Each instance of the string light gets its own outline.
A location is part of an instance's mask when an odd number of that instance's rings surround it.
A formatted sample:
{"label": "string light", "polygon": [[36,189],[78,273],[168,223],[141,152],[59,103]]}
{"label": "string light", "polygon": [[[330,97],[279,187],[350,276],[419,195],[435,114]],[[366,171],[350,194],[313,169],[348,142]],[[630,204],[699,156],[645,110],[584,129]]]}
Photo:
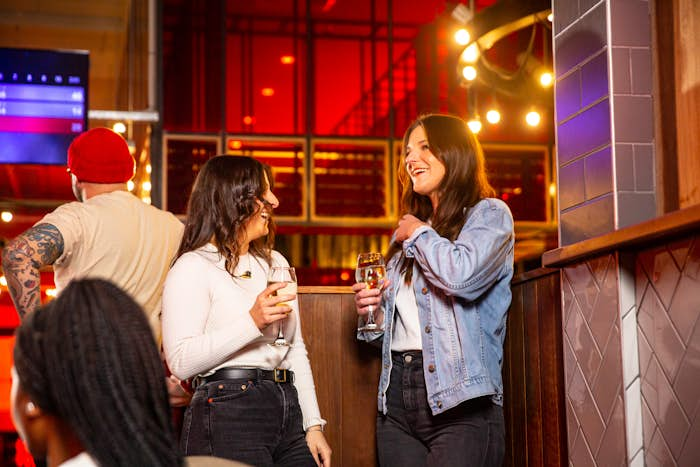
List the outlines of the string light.
{"label": "string light", "polygon": [[553,13],[550,13],[547,17],[547,19],[550,23],[553,22]]}
{"label": "string light", "polygon": [[48,297],[55,298],[57,295],[57,289],[55,288],[48,288],[50,289],[46,289],[45,294]]}
{"label": "string light", "polygon": [[462,73],[464,78],[469,81],[473,81],[476,78],[477,74],[476,68],[470,65],[463,67]]}
{"label": "string light", "polygon": [[142,183],[142,187],[143,191],[148,192],[150,192],[152,188],[151,182],[149,181],[145,181]]}
{"label": "string light", "polygon": [[486,113],[486,118],[488,122],[492,124],[496,124],[500,122],[501,116],[500,112],[498,110],[492,109]]}
{"label": "string light", "polygon": [[3,275],[1,276],[0,277],[0,285],[4,287],[7,287],[7,280],[5,276]]}
{"label": "string light", "polygon": [[541,120],[541,116],[538,112],[533,110],[533,111],[528,112],[525,118],[526,122],[529,126],[534,127],[538,126]]}
{"label": "string light", "polygon": [[145,169],[147,174],[151,174],[152,172],[152,167],[150,163],[148,163],[147,165],[146,163]]}
{"label": "string light", "polygon": [[455,34],[455,40],[458,44],[463,46],[469,43],[471,39],[470,33],[466,30],[466,29],[462,28],[458,30],[457,30]]}
{"label": "string light", "polygon": [[135,183],[131,180],[130,179],[127,183],[127,187],[130,192],[134,190],[135,186]]}
{"label": "string light", "polygon": [[481,121],[477,118],[479,117],[475,117],[473,118],[467,122],[467,124],[470,130],[473,134],[477,134],[481,131],[482,125]]}
{"label": "string light", "polygon": [[150,205],[151,203],[151,197],[149,196],[144,196],[140,198],[145,203]]}
{"label": "string light", "polygon": [[475,42],[470,45],[463,51],[461,56],[461,60],[467,63],[475,63],[479,59],[480,51],[478,46],[476,42]]}
{"label": "string light", "polygon": [[541,85],[544,87],[548,87],[552,85],[553,81],[553,76],[551,73],[547,72],[543,72],[540,76],[539,80]]}
{"label": "string light", "polygon": [[114,123],[112,128],[113,130],[114,131],[118,133],[123,134],[126,132],[126,125],[122,122],[118,122]]}
{"label": "string light", "polygon": [[552,182],[549,186],[549,194],[552,198],[553,197],[556,195],[556,184]]}
{"label": "string light", "polygon": [[12,212],[8,211],[3,211],[0,215],[0,217],[4,222],[8,223],[13,220],[13,216]]}

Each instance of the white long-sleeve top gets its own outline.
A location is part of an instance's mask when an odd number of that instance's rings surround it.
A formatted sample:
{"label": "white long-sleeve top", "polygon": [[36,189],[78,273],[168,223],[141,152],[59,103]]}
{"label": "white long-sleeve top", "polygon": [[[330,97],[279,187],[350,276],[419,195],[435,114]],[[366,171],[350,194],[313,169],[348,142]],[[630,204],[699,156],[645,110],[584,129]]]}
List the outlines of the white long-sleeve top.
{"label": "white long-sleeve top", "polygon": [[[187,379],[199,375],[206,376],[223,367],[250,367],[266,369],[283,368],[294,370],[296,387],[305,427],[327,423],[320,416],[311,369],[301,331],[297,299],[290,303],[292,311],[285,320],[275,323],[260,331],[249,312],[259,294],[266,288],[269,266],[261,259],[248,254],[241,256],[233,277],[225,270],[225,261],[214,245],[208,244],[196,250],[186,253],[179,258],[168,273],[164,287],[162,317],[163,345],[167,363],[172,373],[180,379]],[[291,346],[270,346],[277,334],[279,322],[283,327],[284,336]],[[272,251],[272,265],[288,266],[287,260],[277,251]],[[247,279],[238,276],[249,270],[253,276]]]}

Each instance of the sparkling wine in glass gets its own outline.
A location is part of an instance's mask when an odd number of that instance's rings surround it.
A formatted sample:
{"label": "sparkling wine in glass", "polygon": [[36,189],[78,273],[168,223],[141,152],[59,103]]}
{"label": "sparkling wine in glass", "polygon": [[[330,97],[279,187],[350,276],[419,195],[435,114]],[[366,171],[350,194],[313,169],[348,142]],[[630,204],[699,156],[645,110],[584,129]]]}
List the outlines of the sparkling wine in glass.
{"label": "sparkling wine in glass", "polygon": [[[292,295],[296,296],[297,292],[297,281],[294,267],[283,267],[273,266],[268,273],[267,282],[268,286],[274,283],[278,283],[282,282],[286,283],[285,287],[273,292],[272,296],[283,295]],[[276,339],[269,345],[276,346],[290,346],[283,334],[283,320],[278,320],[278,330]],[[288,302],[282,302],[277,305],[288,305]]]}
{"label": "sparkling wine in glass", "polygon": [[[356,273],[356,281],[365,283],[367,288],[381,288],[386,276],[385,266],[383,257],[380,253],[371,252],[367,253],[362,253],[358,255]],[[358,328],[358,331],[375,331],[380,330],[374,320],[374,314],[371,305],[364,325]]]}

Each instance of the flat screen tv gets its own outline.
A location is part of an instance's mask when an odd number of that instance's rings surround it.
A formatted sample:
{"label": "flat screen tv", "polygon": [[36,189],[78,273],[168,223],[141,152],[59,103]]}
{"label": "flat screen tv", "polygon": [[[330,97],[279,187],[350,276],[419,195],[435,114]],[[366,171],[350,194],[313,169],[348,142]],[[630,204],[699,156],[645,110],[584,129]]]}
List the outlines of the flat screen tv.
{"label": "flat screen tv", "polygon": [[68,51],[0,48],[0,164],[41,164],[66,165],[67,147],[77,135],[87,129],[89,54],[85,51]]}

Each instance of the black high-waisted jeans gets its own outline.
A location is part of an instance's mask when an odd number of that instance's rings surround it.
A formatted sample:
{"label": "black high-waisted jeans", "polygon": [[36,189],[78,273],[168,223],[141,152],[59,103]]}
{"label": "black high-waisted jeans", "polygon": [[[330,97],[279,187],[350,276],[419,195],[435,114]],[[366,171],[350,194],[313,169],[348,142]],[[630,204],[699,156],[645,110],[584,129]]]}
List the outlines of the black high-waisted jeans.
{"label": "black high-waisted jeans", "polygon": [[411,467],[434,466],[502,466],[505,448],[505,430],[502,407],[492,403],[488,396],[467,401],[438,415],[433,415],[428,404],[421,352],[406,352],[392,354],[393,364],[387,396],[387,416],[379,413],[377,419],[377,438],[379,461],[382,467],[392,466]]}
{"label": "black high-waisted jeans", "polygon": [[209,382],[197,388],[190,404],[186,411],[182,429],[181,448],[186,455],[211,455],[235,460],[258,466],[317,466],[306,443],[296,388],[290,383],[283,384],[265,380],[253,382],[245,380],[222,380]]}

